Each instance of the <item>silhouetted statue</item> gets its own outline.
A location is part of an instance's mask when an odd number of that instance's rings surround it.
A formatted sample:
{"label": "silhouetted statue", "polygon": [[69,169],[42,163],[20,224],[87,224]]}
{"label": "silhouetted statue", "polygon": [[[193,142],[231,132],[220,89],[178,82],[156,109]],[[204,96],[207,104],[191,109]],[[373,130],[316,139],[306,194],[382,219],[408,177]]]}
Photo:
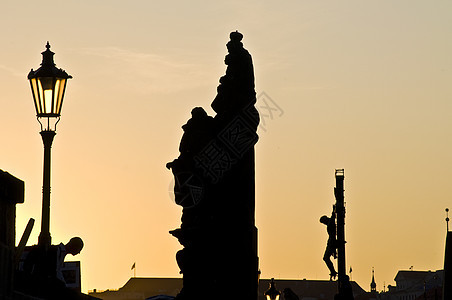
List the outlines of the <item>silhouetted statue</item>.
{"label": "silhouetted statue", "polygon": [[57,253],[56,258],[57,256],[56,275],[57,279],[58,279],[66,284],[62,272],[62,270],[65,258],[67,254],[70,254],[74,256],[80,253],[83,248],[84,244],[81,238],[79,237],[72,237],[69,242],[65,245],[61,243],[55,247],[57,247]]}
{"label": "silhouetted statue", "polygon": [[78,237],[74,237],[66,244],[52,245],[47,249],[39,245],[32,246],[24,261],[23,270],[17,273],[18,277],[16,284],[17,289],[28,294],[41,297],[44,299],[76,299],[79,294],[66,288],[66,283],[63,276],[62,271],[64,260],[67,254],[77,255],[83,249],[83,243],[82,239]]}
{"label": "silhouetted statue", "polygon": [[299,300],[299,298],[290,288],[286,288],[283,290],[284,300]]}
{"label": "silhouetted statue", "polygon": [[176,204],[183,206],[180,228],[170,231],[179,241],[184,248],[176,253],[176,259],[183,277],[183,288],[176,299],[211,299],[211,295],[215,295],[216,299],[228,298],[227,292],[233,279],[235,288],[240,289],[243,299],[257,299],[258,268],[257,245],[257,230],[254,224],[255,202],[254,146],[258,139],[256,132],[259,121],[259,115],[254,105],[256,101],[256,94],[254,90],[254,73],[251,55],[243,47],[242,41],[243,35],[237,31],[230,34],[230,40],[227,44],[228,53],[224,61],[227,66],[225,75],[220,78],[216,96],[211,105],[216,113],[214,117],[208,116],[203,108],[197,107],[192,110],[191,117],[182,128],[184,132],[179,146],[180,156],[165,166],[173,172],[175,180],[174,190]]}
{"label": "silhouetted statue", "polygon": [[330,271],[330,281],[336,277],[337,273],[334,268],[334,266],[330,258],[332,255],[336,260],[337,256],[336,248],[337,249],[336,233],[335,212],[335,206],[333,206],[333,210],[332,214],[330,218],[325,215],[320,218],[321,223],[326,225],[327,227],[328,239],[326,248],[324,254],[323,259],[327,266]]}
{"label": "silhouetted statue", "polygon": [[230,114],[235,113],[249,104],[249,99],[255,97],[254,84],[254,74],[251,55],[250,55],[241,42],[243,35],[237,31],[230,34],[230,40],[226,45],[229,53],[225,58],[225,64],[228,66],[226,70],[226,75],[220,78],[220,84],[217,89],[218,93],[212,104],[212,108],[219,114]]}

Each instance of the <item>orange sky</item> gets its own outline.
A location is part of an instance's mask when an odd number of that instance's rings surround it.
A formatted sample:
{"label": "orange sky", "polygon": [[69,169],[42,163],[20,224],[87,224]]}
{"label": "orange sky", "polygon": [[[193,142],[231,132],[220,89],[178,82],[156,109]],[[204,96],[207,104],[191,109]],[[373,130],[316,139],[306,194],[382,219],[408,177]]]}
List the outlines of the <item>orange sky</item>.
{"label": "orange sky", "polygon": [[[262,277],[328,279],[328,271],[322,260],[327,235],[318,217],[329,212],[333,203],[334,169],[345,168],[347,266],[353,266],[352,278],[368,291],[373,266],[379,291],[392,282],[399,269],[434,270],[442,268],[445,232],[445,208],[450,206],[452,102],[452,22],[450,1],[286,1],[282,4],[270,1],[187,2],[147,1],[45,1],[25,3],[2,1],[0,67],[1,96],[0,167],[26,182],[26,203],[17,206],[17,237],[21,236],[29,217],[35,218],[37,223],[28,244],[36,243],[40,225],[43,151],[27,76],[30,69],[39,67],[46,42],[50,41],[56,64],[74,77],[68,84],[62,115],[52,149],[51,233],[54,243],[67,242],[71,236],[82,236],[86,246],[81,254],[83,290],[120,288],[133,273],[130,268],[136,261],[138,276],[179,276],[174,256],[181,245],[167,232],[180,226],[181,209],[173,203],[170,195],[172,176],[164,165],[177,157],[182,126],[190,116],[191,107],[202,106],[209,112],[219,79],[225,72],[224,58],[229,32],[237,29],[244,34],[243,43],[254,59],[257,94],[266,93],[281,110],[281,114],[266,118],[266,125],[259,130],[260,139],[256,147],[256,224],[259,230],[259,254]],[[263,97],[257,104],[263,114]]]}

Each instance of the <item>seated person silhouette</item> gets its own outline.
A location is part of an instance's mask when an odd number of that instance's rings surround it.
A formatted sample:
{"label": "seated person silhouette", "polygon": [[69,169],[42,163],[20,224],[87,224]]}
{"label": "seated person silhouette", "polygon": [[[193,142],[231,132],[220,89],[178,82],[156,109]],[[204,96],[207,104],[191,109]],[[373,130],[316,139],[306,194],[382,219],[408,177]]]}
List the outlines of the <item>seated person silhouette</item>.
{"label": "seated person silhouette", "polygon": [[324,254],[323,259],[327,266],[330,271],[330,281],[336,277],[337,273],[334,268],[334,266],[330,258],[332,255],[336,260],[337,254],[336,250],[337,246],[336,235],[335,212],[335,206],[334,204],[332,214],[330,218],[325,215],[320,218],[321,223],[327,226],[328,238],[327,246]]}

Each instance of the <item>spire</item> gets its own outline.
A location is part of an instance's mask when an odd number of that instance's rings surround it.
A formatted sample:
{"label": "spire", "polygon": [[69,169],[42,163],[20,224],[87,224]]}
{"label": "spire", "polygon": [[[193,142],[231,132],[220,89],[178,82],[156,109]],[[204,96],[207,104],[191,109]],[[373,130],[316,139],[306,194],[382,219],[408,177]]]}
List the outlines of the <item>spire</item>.
{"label": "spire", "polygon": [[449,209],[447,208],[445,209],[446,213],[446,217],[445,221],[446,219],[447,232],[449,232],[449,220],[450,222],[449,215]]}
{"label": "spire", "polygon": [[372,281],[370,285],[371,289],[371,292],[376,292],[376,285],[374,277],[374,269],[372,266]]}

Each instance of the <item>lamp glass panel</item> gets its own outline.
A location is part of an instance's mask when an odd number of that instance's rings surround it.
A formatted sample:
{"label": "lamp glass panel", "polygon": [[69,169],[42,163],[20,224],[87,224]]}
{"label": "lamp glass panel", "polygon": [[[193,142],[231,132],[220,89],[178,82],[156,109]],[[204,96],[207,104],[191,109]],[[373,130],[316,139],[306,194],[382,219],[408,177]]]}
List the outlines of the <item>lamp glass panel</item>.
{"label": "lamp glass panel", "polygon": [[58,78],[56,82],[55,87],[56,87],[55,94],[57,98],[56,109],[56,113],[59,115],[61,113],[62,105],[65,89],[66,83],[66,79],[62,78]]}
{"label": "lamp glass panel", "polygon": [[40,109],[38,114],[46,113],[45,112],[45,106],[44,95],[43,87],[42,86],[41,81],[38,77],[37,83],[38,87],[38,93],[39,99],[38,97],[39,105]]}
{"label": "lamp glass panel", "polygon": [[38,87],[38,82],[36,78],[31,78],[30,80],[32,89],[33,97],[35,105],[36,113],[39,114],[40,114],[42,110],[40,101],[40,97]]}
{"label": "lamp glass panel", "polygon": [[54,92],[54,99],[52,109],[52,113],[60,114],[58,109],[60,106],[60,100],[59,95],[60,83],[58,78],[57,77],[55,81]]}
{"label": "lamp glass panel", "polygon": [[269,300],[279,300],[280,296],[281,295],[275,294],[271,294],[273,295],[266,295],[266,299]]}
{"label": "lamp glass panel", "polygon": [[48,90],[44,90],[44,101],[45,113],[47,114],[51,114],[52,112],[52,107],[53,91],[50,89],[46,89]]}
{"label": "lamp glass panel", "polygon": [[42,100],[44,109],[42,113],[49,114],[53,114],[54,112],[54,100],[54,78],[52,77],[40,77],[38,79],[41,84],[43,92],[42,94],[43,98]]}
{"label": "lamp glass panel", "polygon": [[67,80],[66,78],[46,77],[38,77],[36,78],[31,78],[30,81],[34,99],[36,111],[38,116],[43,117],[47,114],[47,117],[55,117],[60,115],[62,107],[62,103],[64,95]]}

